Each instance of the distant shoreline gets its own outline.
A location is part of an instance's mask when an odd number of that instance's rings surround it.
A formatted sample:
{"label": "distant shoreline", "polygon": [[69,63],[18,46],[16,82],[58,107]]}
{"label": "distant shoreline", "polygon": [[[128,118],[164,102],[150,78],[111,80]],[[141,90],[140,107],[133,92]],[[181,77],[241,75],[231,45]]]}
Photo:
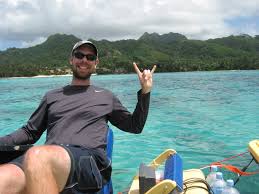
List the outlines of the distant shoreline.
{"label": "distant shoreline", "polygon": [[[5,79],[9,79],[24,78],[42,78],[57,77],[70,77],[73,75],[71,74],[64,74],[60,75],[40,75],[34,76],[22,77],[24,76],[18,77],[1,77]],[[95,73],[93,74],[91,75],[93,76],[98,75]]]}
{"label": "distant shoreline", "polygon": [[32,76],[24,77],[26,76],[16,77],[1,77],[5,79],[9,79],[24,78],[42,78],[57,77],[68,77],[73,75],[71,74],[65,74],[61,75],[42,75]]}
{"label": "distant shoreline", "polygon": [[[25,77],[27,76],[16,77],[18,76],[14,77],[0,77],[0,81],[2,79],[9,79],[26,78],[42,78],[59,77],[69,77],[74,75],[71,74],[58,74],[54,75],[43,75],[29,76]],[[238,70],[232,69],[234,70],[221,70],[205,71],[184,71],[168,72],[155,72],[158,73],[179,73],[196,72],[219,72],[230,71],[234,72],[237,71],[259,71],[259,69],[244,70],[240,70],[236,69]],[[122,75],[120,74],[101,74],[93,73],[92,76],[101,75]],[[128,73],[126,74],[132,74],[132,72]]]}
{"label": "distant shoreline", "polygon": [[33,78],[37,78],[50,77],[59,77],[72,76],[72,74],[64,74],[62,75],[39,75],[31,77]]}

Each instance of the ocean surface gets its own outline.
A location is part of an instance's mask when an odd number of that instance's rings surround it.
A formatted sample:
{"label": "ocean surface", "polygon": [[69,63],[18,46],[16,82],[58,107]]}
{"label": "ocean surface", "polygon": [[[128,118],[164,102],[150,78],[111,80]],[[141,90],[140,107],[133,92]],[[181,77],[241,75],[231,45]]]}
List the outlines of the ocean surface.
{"label": "ocean surface", "polygon": [[[249,141],[259,138],[259,71],[219,71],[215,72],[158,73],[154,73],[154,85],[151,97],[149,116],[143,133],[137,135],[125,133],[113,127],[115,138],[113,157],[113,170],[112,179],[115,192],[124,191],[129,187],[132,177],[137,173],[140,163],[148,163],[161,152],[169,148],[175,149],[182,156],[184,169],[203,167],[211,163],[246,151]],[[8,78],[0,79],[0,136],[8,134],[24,124],[35,109],[46,91],[69,84],[71,76],[54,76],[56,77],[32,78]],[[139,83],[136,73],[127,75],[102,75],[92,76],[92,83],[99,86],[112,90],[130,111],[134,110],[137,98],[136,93],[139,89]],[[259,174],[251,177],[242,177],[236,186],[241,193],[259,193]],[[258,164],[251,167],[259,172]],[[38,144],[44,144],[44,135]],[[227,172],[226,176],[230,176]]]}

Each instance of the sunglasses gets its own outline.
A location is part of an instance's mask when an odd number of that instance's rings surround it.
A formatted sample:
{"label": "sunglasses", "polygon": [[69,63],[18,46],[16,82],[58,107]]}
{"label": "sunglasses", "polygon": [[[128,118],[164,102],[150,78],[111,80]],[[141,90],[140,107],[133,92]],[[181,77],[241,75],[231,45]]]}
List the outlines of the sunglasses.
{"label": "sunglasses", "polygon": [[78,51],[75,51],[77,52],[73,52],[75,53],[72,55],[78,59],[83,59],[85,56],[87,60],[90,61],[95,61],[97,58],[97,56],[90,54],[86,54],[86,55]]}

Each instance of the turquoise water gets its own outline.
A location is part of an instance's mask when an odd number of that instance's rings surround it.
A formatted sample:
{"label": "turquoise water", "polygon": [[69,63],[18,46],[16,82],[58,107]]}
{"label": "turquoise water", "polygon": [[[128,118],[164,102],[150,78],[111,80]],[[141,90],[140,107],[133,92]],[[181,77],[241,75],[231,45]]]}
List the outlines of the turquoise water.
{"label": "turquoise water", "polygon": [[[132,177],[136,174],[140,162],[148,163],[159,153],[168,148],[175,149],[182,156],[185,169],[201,167],[215,161],[246,151],[248,142],[259,137],[259,71],[220,71],[218,72],[197,72],[175,73],[158,73],[154,75],[154,87],[152,92],[149,116],[143,134],[135,135],[122,132],[114,128],[115,138],[113,161],[113,182],[115,193],[125,190],[129,185]],[[22,78],[0,79],[0,135],[6,134],[21,126],[26,121],[38,104],[43,94],[47,91],[70,83],[71,77],[51,77],[47,78]],[[92,77],[92,83],[110,89],[120,98],[122,102],[129,110],[133,111],[136,103],[136,91],[140,88],[136,74],[128,75],[100,75]],[[259,193],[259,176],[247,177],[242,177],[237,186],[241,193]],[[42,137],[40,143],[44,142]]]}

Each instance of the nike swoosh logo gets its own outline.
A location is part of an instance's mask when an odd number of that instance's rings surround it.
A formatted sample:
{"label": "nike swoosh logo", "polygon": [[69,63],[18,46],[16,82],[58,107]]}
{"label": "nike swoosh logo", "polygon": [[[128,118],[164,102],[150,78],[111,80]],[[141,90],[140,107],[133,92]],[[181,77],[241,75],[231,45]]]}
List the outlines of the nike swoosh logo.
{"label": "nike swoosh logo", "polygon": [[105,91],[103,90],[93,90],[97,93],[99,93]]}

